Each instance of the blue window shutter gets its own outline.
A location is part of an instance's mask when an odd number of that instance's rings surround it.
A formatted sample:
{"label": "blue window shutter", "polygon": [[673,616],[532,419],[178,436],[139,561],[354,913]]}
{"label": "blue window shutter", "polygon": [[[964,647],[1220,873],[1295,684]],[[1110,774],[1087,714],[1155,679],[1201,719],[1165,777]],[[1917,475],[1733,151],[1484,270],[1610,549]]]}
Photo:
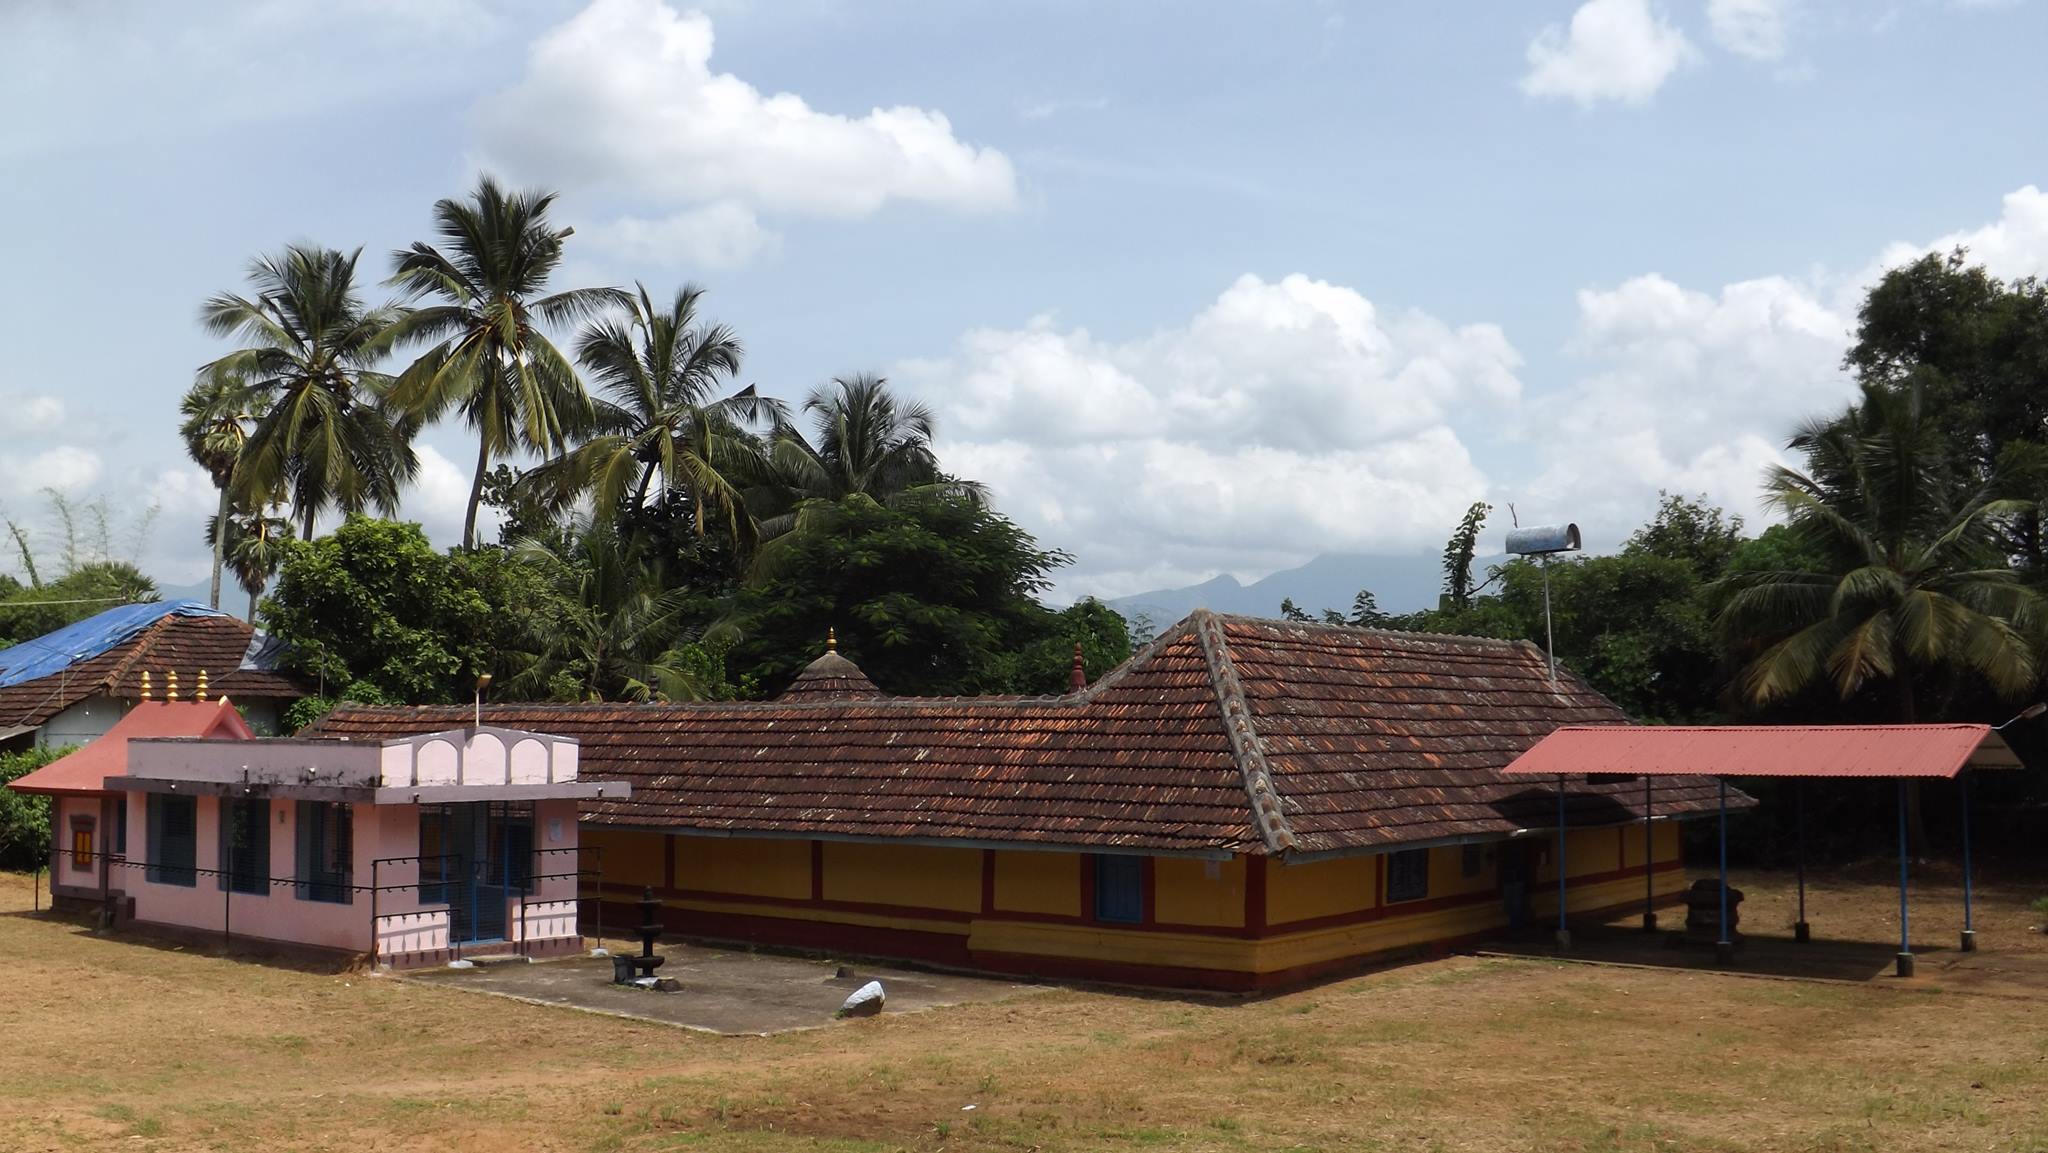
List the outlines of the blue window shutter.
{"label": "blue window shutter", "polygon": [[1105,854],[1095,856],[1095,917],[1097,921],[1117,923],[1140,923],[1143,918],[1143,857]]}

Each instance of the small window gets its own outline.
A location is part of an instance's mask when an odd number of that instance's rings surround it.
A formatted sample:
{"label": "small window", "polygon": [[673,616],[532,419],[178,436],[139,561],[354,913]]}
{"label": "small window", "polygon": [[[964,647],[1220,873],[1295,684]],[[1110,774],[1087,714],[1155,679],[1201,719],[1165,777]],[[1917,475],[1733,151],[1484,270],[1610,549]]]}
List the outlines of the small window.
{"label": "small window", "polygon": [[127,852],[128,812],[128,797],[123,794],[117,794],[114,806],[113,840],[109,850],[113,853],[125,856]]}
{"label": "small window", "polygon": [[73,866],[77,869],[86,869],[91,867],[93,862],[93,828],[89,822],[74,824],[72,831],[71,852]]}
{"label": "small window", "polygon": [[267,896],[270,850],[268,801],[242,798],[224,798],[221,802],[220,843],[220,888],[238,893]]}
{"label": "small window", "polygon": [[1123,855],[1096,855],[1095,860],[1095,919],[1102,922],[1135,924],[1143,921],[1143,858]]}
{"label": "small window", "polygon": [[352,882],[353,849],[352,840],[352,811],[348,803],[301,801],[297,805],[297,838],[296,851],[297,877],[296,896],[302,900],[347,904],[353,901]]}
{"label": "small window", "polygon": [[196,797],[162,794],[149,794],[147,814],[148,860],[145,879],[153,883],[177,885],[190,887],[196,885]]}
{"label": "small window", "polygon": [[1389,853],[1387,859],[1387,902],[1392,903],[1425,899],[1428,894],[1428,866],[1430,854],[1429,849],[1414,849]]}
{"label": "small window", "polygon": [[1466,879],[1472,879],[1481,876],[1484,871],[1486,853],[1485,846],[1469,842],[1461,847],[1461,876]]}

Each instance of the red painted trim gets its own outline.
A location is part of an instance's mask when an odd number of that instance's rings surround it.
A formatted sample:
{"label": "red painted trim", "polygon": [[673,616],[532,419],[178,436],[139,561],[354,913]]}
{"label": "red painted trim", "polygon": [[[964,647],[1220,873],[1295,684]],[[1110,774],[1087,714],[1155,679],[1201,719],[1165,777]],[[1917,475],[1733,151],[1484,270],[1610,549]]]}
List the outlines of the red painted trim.
{"label": "red painted trim", "polygon": [[824,844],[821,840],[812,840],[811,845],[811,900],[820,902],[824,901],[824,877],[825,873]]}
{"label": "red painted trim", "polygon": [[981,911],[985,914],[994,914],[996,910],[996,858],[994,849],[983,849],[981,863]]}
{"label": "red painted trim", "polygon": [[[781,897],[765,895],[741,894],[705,890],[656,887],[656,895],[664,899],[689,900],[849,912],[920,919],[967,922],[981,914],[972,912],[880,903]],[[602,891],[628,896],[639,891],[639,886],[605,884]]]}
{"label": "red painted trim", "polygon": [[[1503,899],[1503,893],[1498,883],[1494,889],[1421,900],[1381,904],[1371,908],[1308,919],[1278,923],[1269,927],[1276,933],[1290,933],[1321,928],[1368,923],[1395,917],[1489,903]],[[1567,878],[1567,886],[1603,883],[1644,874],[1640,867]],[[1682,869],[1682,861],[1658,862],[1656,872],[1666,872]]]}
{"label": "red painted trim", "polygon": [[1257,935],[1266,927],[1267,911],[1267,878],[1268,858],[1262,855],[1248,857],[1245,873],[1246,881],[1245,926],[1250,934]]}

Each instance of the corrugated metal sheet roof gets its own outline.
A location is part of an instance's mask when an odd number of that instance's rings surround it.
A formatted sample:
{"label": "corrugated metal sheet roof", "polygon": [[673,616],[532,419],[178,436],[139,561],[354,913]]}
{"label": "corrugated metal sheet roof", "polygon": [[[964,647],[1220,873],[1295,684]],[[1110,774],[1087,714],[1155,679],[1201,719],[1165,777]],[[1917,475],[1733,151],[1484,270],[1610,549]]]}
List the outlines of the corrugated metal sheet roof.
{"label": "corrugated metal sheet roof", "polygon": [[1506,766],[1505,773],[1516,776],[1607,774],[1696,776],[1930,778],[1953,778],[1965,767],[2018,767],[2019,761],[1991,727],[1983,724],[1919,724],[1915,725],[1760,726],[1634,726],[1560,727]]}

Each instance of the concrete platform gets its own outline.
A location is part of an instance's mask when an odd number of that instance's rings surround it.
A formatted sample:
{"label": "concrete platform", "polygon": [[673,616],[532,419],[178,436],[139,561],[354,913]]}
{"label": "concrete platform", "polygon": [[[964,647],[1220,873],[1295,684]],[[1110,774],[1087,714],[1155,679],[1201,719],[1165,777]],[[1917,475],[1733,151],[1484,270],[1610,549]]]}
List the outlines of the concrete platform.
{"label": "concrete platform", "polygon": [[523,963],[482,964],[469,970],[425,969],[400,974],[399,979],[520,998],[534,1003],[566,1006],[729,1035],[761,1035],[834,1024],[834,1015],[849,994],[869,980],[881,980],[888,995],[884,1016],[973,1002],[989,1002],[1036,991],[1039,987],[992,979],[918,971],[882,965],[853,965],[853,978],[835,978],[835,962],[680,944],[663,944],[658,950],[669,959],[657,974],[682,981],[681,992],[663,993],[611,985],[612,963],[608,958],[581,957]]}

